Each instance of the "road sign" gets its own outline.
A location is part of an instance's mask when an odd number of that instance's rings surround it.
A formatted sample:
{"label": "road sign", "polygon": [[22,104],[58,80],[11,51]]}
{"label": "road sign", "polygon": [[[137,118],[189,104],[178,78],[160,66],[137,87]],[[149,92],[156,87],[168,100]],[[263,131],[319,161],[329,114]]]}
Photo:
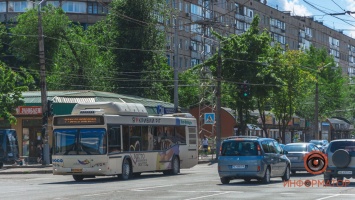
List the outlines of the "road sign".
{"label": "road sign", "polygon": [[204,116],[204,124],[214,124],[215,122],[215,113],[205,113]]}

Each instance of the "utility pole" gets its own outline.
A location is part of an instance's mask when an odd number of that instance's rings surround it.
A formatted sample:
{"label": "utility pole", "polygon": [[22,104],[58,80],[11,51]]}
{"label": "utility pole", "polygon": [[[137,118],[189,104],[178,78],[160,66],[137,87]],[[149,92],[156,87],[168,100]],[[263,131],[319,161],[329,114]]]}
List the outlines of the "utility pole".
{"label": "utility pole", "polygon": [[219,43],[218,55],[217,72],[217,79],[216,98],[216,130],[217,134],[216,143],[216,159],[218,159],[221,142],[221,72],[222,64],[221,51],[221,47]]}
{"label": "utility pole", "polygon": [[174,41],[175,48],[174,51],[174,58],[175,56],[174,63],[174,108],[176,114],[178,111],[178,73],[178,62],[179,56],[178,51],[179,47],[178,30],[179,16],[180,12],[177,8],[176,10],[177,10],[175,17],[175,24]]}
{"label": "utility pole", "polygon": [[43,148],[43,160],[42,164],[44,165],[48,165],[50,163],[49,158],[49,154],[48,133],[48,125],[47,104],[47,91],[46,84],[45,63],[44,43],[43,30],[42,21],[41,8],[41,4],[46,0],[42,0],[42,1],[38,3],[38,32],[39,48],[39,52],[40,74],[40,81],[41,93],[42,115],[42,126]]}
{"label": "utility pole", "polygon": [[319,140],[319,136],[318,123],[318,111],[319,107],[318,102],[319,98],[318,83],[318,71],[316,75],[316,79],[315,96],[315,114],[314,118],[315,116],[314,122],[315,120],[315,139],[318,140]]}

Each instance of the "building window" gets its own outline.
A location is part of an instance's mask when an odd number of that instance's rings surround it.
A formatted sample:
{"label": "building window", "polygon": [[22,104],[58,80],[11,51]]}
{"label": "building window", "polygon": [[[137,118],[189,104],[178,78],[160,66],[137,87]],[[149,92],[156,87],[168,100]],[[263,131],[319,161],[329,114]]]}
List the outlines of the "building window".
{"label": "building window", "polygon": [[6,12],[6,2],[0,2],[0,12]]}
{"label": "building window", "polygon": [[305,34],[310,37],[312,37],[312,30],[310,28],[306,27],[305,28]]}
{"label": "building window", "polygon": [[60,6],[60,5],[59,1],[48,1],[47,0],[46,5],[51,5],[57,8],[61,7]]}
{"label": "building window", "polygon": [[185,11],[186,13],[190,13],[190,7],[189,3],[185,2]]}
{"label": "building window", "polygon": [[62,8],[65,12],[76,13],[84,13],[88,12],[86,11],[87,5],[86,7],[86,2],[74,2],[67,1],[63,2]]}
{"label": "building window", "polygon": [[192,67],[200,63],[199,59],[192,58],[191,61],[191,67]]}
{"label": "building window", "polygon": [[[107,14],[108,12],[107,5],[101,4],[103,3],[93,2],[87,2],[87,7],[88,11],[86,11],[90,14]],[[159,21],[159,17],[158,15],[158,19]]]}
{"label": "building window", "polygon": [[202,7],[200,6],[196,6],[198,5],[191,4],[191,13],[199,16],[202,16]]}
{"label": "building window", "polygon": [[25,12],[27,8],[28,9],[32,8],[33,4],[26,1],[15,1],[17,2],[10,1],[8,5],[8,12]]}

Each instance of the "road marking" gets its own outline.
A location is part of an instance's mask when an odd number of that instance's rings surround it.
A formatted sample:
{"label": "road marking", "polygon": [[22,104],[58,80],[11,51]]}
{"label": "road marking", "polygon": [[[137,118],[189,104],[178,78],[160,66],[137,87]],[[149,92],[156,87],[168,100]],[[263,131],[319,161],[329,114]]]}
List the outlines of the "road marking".
{"label": "road marking", "polygon": [[95,194],[83,195],[85,197],[98,196],[109,194],[111,193],[99,193]]}
{"label": "road marking", "polygon": [[282,195],[293,195],[297,193],[295,193],[279,193]]}
{"label": "road marking", "polygon": [[328,199],[333,197],[344,196],[355,196],[355,194],[335,194],[328,196],[317,199],[315,200],[319,200]]}
{"label": "road marking", "polygon": [[221,193],[215,194],[203,196],[194,198],[186,199],[184,200],[193,200],[198,199],[205,198],[213,196],[221,195],[231,193],[229,192],[225,192]]}
{"label": "road marking", "polygon": [[173,185],[161,185],[161,186],[147,187],[143,188],[129,189],[132,191],[147,191],[145,190],[150,189],[159,188],[166,187],[175,186]]}

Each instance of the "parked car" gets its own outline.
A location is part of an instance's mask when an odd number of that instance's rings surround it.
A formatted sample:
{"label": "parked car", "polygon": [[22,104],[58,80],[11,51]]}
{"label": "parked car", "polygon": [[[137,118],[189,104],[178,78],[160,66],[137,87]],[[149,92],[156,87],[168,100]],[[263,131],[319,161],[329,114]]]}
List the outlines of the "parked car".
{"label": "parked car", "polygon": [[326,152],[328,159],[328,165],[324,174],[324,179],[325,183],[335,178],[339,181],[343,180],[345,176],[345,178],[355,178],[355,139],[340,139],[338,140],[334,140],[330,142]]}
{"label": "parked car", "polygon": [[328,141],[326,140],[311,140],[310,143],[312,143],[316,145],[321,151],[325,152],[326,147],[328,143]]}
{"label": "parked car", "polygon": [[218,158],[218,171],[222,184],[227,184],[234,179],[243,179],[248,182],[252,179],[256,179],[265,183],[269,183],[271,177],[281,177],[285,181],[289,180],[290,176],[291,163],[287,156],[283,154],[283,150],[282,149],[276,140],[269,138],[247,137],[243,136],[243,137],[234,136],[228,138],[222,142],[220,154]]}
{"label": "parked car", "polygon": [[286,152],[287,156],[291,162],[291,172],[292,174],[296,174],[296,171],[306,171],[306,169],[304,165],[304,156],[308,153],[312,151],[320,151],[320,150],[315,144],[311,143],[291,143],[285,145],[284,150]]}
{"label": "parked car", "polygon": [[0,168],[2,168],[4,164],[13,164],[18,160],[19,156],[18,143],[16,131],[13,129],[0,129]]}

